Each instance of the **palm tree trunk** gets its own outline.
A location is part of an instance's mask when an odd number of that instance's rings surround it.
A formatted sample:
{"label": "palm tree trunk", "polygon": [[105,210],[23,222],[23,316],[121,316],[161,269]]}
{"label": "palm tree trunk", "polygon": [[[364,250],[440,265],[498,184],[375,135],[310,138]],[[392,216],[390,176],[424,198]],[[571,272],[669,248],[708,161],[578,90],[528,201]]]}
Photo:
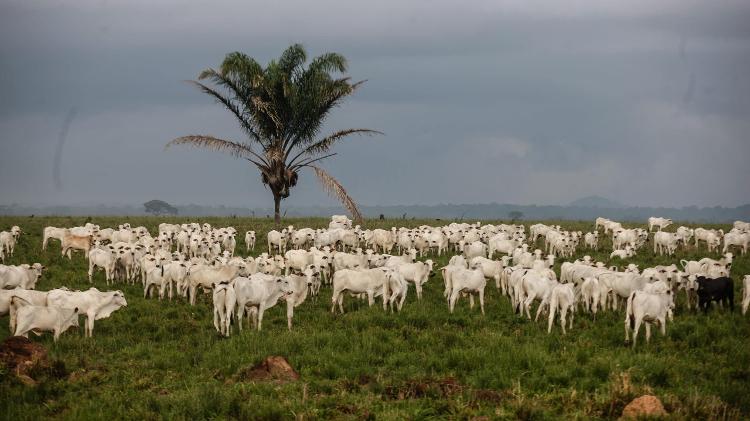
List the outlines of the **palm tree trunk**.
{"label": "palm tree trunk", "polygon": [[280,194],[279,194],[275,192],[273,193],[274,199],[274,206],[275,212],[274,217],[274,221],[277,226],[279,226],[281,222],[280,207],[281,198]]}

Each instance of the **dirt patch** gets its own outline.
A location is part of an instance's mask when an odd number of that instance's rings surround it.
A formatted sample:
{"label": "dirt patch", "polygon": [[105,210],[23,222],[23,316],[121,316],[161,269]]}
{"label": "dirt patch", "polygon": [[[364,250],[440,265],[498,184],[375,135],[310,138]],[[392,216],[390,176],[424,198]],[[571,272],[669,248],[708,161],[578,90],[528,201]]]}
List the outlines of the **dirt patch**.
{"label": "dirt patch", "polygon": [[282,383],[298,380],[300,377],[285,358],[280,356],[269,356],[262,362],[250,368],[241,369],[234,377],[238,381],[274,381]]}
{"label": "dirt patch", "polygon": [[661,401],[656,396],[650,395],[644,395],[635,399],[624,408],[621,419],[633,419],[646,416],[651,417],[666,416],[667,414]]}
{"label": "dirt patch", "polygon": [[41,345],[33,342],[28,339],[21,336],[13,336],[5,339],[0,345],[0,360],[9,372],[12,373],[25,384],[33,385],[38,382],[31,376],[35,373],[50,368],[50,364],[47,357],[47,350]]}

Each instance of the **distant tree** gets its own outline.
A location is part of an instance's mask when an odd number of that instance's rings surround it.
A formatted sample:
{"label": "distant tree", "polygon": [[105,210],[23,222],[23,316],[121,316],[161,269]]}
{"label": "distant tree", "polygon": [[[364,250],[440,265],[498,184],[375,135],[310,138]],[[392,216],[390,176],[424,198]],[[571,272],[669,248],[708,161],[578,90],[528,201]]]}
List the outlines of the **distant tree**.
{"label": "distant tree", "polygon": [[144,207],[146,212],[156,216],[161,215],[178,215],[178,209],[164,201],[160,200],[152,200],[144,203]]}
{"label": "distant tree", "polygon": [[516,210],[515,211],[511,211],[508,213],[508,217],[511,218],[512,222],[516,222],[517,220],[522,219],[524,215],[523,212]]}

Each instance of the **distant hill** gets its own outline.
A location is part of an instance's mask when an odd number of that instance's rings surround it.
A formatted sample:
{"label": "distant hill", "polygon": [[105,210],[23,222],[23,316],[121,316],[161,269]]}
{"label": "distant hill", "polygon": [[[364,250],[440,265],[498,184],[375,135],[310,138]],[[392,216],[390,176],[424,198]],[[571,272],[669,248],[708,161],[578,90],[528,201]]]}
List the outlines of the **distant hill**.
{"label": "distant hill", "polygon": [[[581,206],[581,199],[574,202],[575,206],[548,206],[501,204],[496,203],[478,204],[403,205],[383,206],[361,206],[362,213],[368,218],[377,218],[381,215],[387,218],[432,218],[447,221],[460,220],[464,221],[510,219],[509,212],[522,212],[522,220],[577,220],[592,221],[599,216],[621,221],[629,221],[645,224],[648,217],[655,216],[670,218],[676,221],[703,223],[732,222],[736,220],[750,221],[750,204],[732,208],[715,206],[701,208],[694,206],[678,208],[670,208],[611,206],[618,203],[606,199],[596,198],[590,204],[594,205],[609,204],[609,207],[592,206]],[[86,216],[109,215],[146,215],[143,206],[111,205],[33,207],[18,205],[0,205],[0,215],[77,215]],[[223,216],[254,217],[272,217],[273,208],[248,208],[221,206],[189,205],[175,205],[181,216],[192,217]],[[283,208],[285,217],[300,217],[311,216],[328,217],[333,214],[346,214],[345,210],[339,207],[292,207]]]}
{"label": "distant hill", "polygon": [[568,206],[575,207],[601,208],[618,209],[622,208],[626,208],[627,206],[619,202],[603,197],[594,195],[580,198],[570,203]]}

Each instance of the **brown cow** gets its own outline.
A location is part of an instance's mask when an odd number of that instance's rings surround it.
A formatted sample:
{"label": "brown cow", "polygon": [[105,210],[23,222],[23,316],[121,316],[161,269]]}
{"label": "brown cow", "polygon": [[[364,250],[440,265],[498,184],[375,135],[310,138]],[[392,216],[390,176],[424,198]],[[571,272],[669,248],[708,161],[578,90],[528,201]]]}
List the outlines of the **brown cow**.
{"label": "brown cow", "polygon": [[67,233],[62,239],[61,243],[62,247],[62,254],[63,256],[67,255],[68,258],[71,259],[71,254],[72,250],[82,250],[84,253],[84,257],[88,260],[88,253],[92,247],[94,240],[93,235],[79,236]]}

